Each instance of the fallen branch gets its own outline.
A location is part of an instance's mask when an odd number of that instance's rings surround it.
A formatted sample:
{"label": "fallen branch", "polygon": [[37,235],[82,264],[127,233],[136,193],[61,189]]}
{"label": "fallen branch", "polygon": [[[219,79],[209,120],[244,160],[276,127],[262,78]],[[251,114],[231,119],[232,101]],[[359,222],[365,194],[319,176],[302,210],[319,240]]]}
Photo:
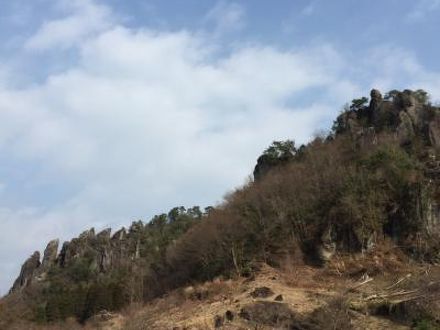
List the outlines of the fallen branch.
{"label": "fallen branch", "polygon": [[401,291],[393,293],[391,293],[385,296],[387,297],[391,297],[395,296],[404,295],[412,294],[420,291],[418,290],[413,290],[409,291]]}
{"label": "fallen branch", "polygon": [[363,285],[372,281],[373,281],[373,278],[368,278],[362,282],[355,285],[348,290],[351,291],[356,289]]}
{"label": "fallen branch", "polygon": [[410,278],[412,276],[411,274],[407,274],[406,276],[398,280],[397,282],[386,288],[384,289],[388,290],[391,289],[399,284],[405,280]]}

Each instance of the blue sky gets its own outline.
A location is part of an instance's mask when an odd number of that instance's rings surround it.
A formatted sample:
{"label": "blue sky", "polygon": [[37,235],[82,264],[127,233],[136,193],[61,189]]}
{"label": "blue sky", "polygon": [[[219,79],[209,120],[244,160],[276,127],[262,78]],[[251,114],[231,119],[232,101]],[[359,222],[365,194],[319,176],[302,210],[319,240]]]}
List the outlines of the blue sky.
{"label": "blue sky", "polygon": [[368,93],[374,87],[385,91],[396,88],[423,88],[430,92],[433,103],[440,101],[440,45],[438,41],[440,0],[327,1],[323,0],[273,1],[130,0],[0,0],[0,294],[7,291],[25,258],[55,237],[66,241],[92,225],[98,230],[110,226],[115,229],[137,219],[145,220],[176,205],[212,205],[221,201],[224,194],[247,180],[257,157],[272,140],[291,138],[300,143],[306,142],[319,130],[328,129],[345,102]]}

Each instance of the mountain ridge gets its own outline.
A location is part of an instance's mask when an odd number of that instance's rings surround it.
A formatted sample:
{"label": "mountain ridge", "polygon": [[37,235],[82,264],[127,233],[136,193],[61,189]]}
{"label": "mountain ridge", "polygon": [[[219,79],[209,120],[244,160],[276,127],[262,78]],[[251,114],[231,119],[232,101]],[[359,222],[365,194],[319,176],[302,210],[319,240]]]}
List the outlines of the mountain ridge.
{"label": "mountain ridge", "polygon": [[279,268],[290,258],[298,258],[315,267],[324,267],[339,253],[365,253],[389,239],[416,262],[440,262],[440,193],[439,189],[440,169],[440,108],[430,105],[427,93],[422,90],[389,91],[384,97],[378,90],[372,89],[369,100],[365,97],[353,100],[336,119],[331,132],[297,148],[293,141],[275,141],[258,159],[254,171],[254,181],[238,189],[226,197],[224,203],[202,212],[199,207],[172,209],[169,213],[156,216],[149,223],[135,222],[127,229],[123,228],[112,234],[109,228],[96,234],[93,228],[64,244],[58,254],[59,240],[53,240],[46,246],[42,260],[38,250],[25,262],[10,291],[10,295],[21,296],[31,311],[30,318],[38,322],[51,322],[73,316],[83,323],[102,309],[117,310],[135,302],[149,301],[179,287],[221,276],[251,277],[258,271],[260,262]]}

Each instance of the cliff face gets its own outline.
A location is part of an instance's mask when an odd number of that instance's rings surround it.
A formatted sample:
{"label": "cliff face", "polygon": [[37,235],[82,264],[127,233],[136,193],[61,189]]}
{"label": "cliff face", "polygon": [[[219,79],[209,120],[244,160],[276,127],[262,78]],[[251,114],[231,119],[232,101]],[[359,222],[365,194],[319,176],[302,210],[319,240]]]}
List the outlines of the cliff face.
{"label": "cliff face", "polygon": [[420,143],[428,148],[430,147],[436,149],[440,148],[440,117],[439,108],[428,104],[422,91],[416,91],[406,90],[402,92],[392,91],[383,98],[381,93],[377,90],[373,89],[370,94],[370,102],[368,106],[359,106],[353,105],[337,118],[335,125],[336,134],[350,133],[355,136],[364,136],[372,132],[376,133],[386,130],[395,132],[396,136],[402,145],[407,145],[415,143]]}
{"label": "cliff face", "polygon": [[[339,116],[335,122],[335,136],[349,134],[357,144],[377,143],[375,135],[385,132],[392,133],[402,148],[419,160],[425,177],[419,187],[415,200],[418,220],[425,234],[434,237],[440,236],[440,206],[439,202],[440,164],[440,108],[433,106],[427,102],[426,92],[420,90],[416,91],[406,90],[402,92],[392,90],[384,99],[378,90],[373,89],[370,94],[370,101],[368,106],[352,106]],[[397,222],[392,224],[390,229],[392,236],[398,236],[400,230]]]}
{"label": "cliff face", "polygon": [[32,256],[28,258],[22,266],[21,271],[18,277],[15,281],[11,289],[10,288],[10,293],[21,290],[21,289],[30,285],[33,283],[38,282],[45,279],[46,272],[48,271],[51,266],[57,263],[57,255],[59,240],[57,239],[49,242],[44,252],[42,261],[40,263],[40,255],[39,251],[35,251]]}
{"label": "cliff face", "polygon": [[[426,160],[426,164],[432,174],[438,176],[436,156],[440,147],[440,109],[428,103],[426,93],[420,90],[416,91],[406,90],[402,92],[392,90],[384,98],[379,90],[373,89],[370,93],[370,101],[366,98],[354,100],[352,105],[346,108],[340,116],[334,121],[333,133],[327,138],[331,139],[343,135],[349,135],[356,141],[363,144],[374,143],[376,134],[385,131],[394,133],[396,139],[403,146],[422,145],[430,158]],[[253,173],[255,180],[259,180],[273,168],[283,166],[296,159],[295,154],[299,155],[304,146],[296,150],[292,144],[277,141],[259,157]]]}
{"label": "cliff face", "polygon": [[17,291],[24,287],[25,287],[31,284],[33,279],[35,278],[38,272],[40,265],[41,265],[40,260],[40,253],[36,250],[32,255],[32,256],[28,258],[22,266],[20,273],[18,277],[15,281],[10,291],[11,292]]}
{"label": "cliff face", "polygon": [[120,229],[111,236],[111,228],[106,229],[96,234],[93,228],[84,232],[69,242],[64,243],[58,254],[59,239],[49,242],[44,252],[42,261],[40,263],[40,254],[37,250],[23,265],[19,275],[10,291],[11,293],[22,290],[29,285],[44,282],[47,277],[47,272],[51,269],[67,269],[73,267],[77,261],[87,260],[88,268],[96,274],[109,272],[113,270],[121,268],[134,261],[140,258],[140,246],[139,237],[144,228],[143,224],[138,222],[133,224],[127,232],[125,228]]}
{"label": "cliff face", "polygon": [[[367,164],[361,164],[372,150],[379,151],[374,162],[386,162],[385,158],[394,156],[380,150],[382,145],[395,145],[398,150],[403,152],[403,158],[411,159],[410,171],[414,177],[407,180],[408,186],[393,197],[394,202],[387,201],[389,196],[384,195],[375,204],[388,204],[383,211],[386,215],[379,230],[377,220],[372,228],[365,222],[360,229],[353,229],[357,226],[348,227],[341,224],[353,213],[348,207],[342,211],[341,219],[327,220],[320,231],[320,238],[313,240],[312,245],[319,245],[317,254],[325,261],[339,249],[355,251],[373,246],[377,237],[383,234],[390,236],[395,242],[407,246],[412,245],[412,253],[432,255],[427,251],[440,236],[440,108],[430,104],[426,93],[422,90],[389,91],[384,97],[380,91],[373,89],[370,93],[370,99],[365,97],[353,100],[335,120],[331,133],[326,137],[317,138],[317,144],[323,142],[329,147],[342,139],[348,140],[351,145],[346,151],[357,155],[350,160],[352,166],[365,168],[370,166],[370,174],[380,177],[383,173],[371,173],[377,170]],[[276,141],[259,157],[254,170],[254,178],[256,182],[263,182],[268,173],[289,167],[293,163],[301,164],[311,145],[295,148],[292,142],[288,145],[282,142]],[[406,160],[395,159],[393,169],[404,169]],[[374,183],[379,188],[387,180],[393,178],[384,178]],[[341,196],[334,201],[338,203],[347,198],[354,198]],[[366,204],[367,196],[358,196],[364,199]],[[357,222],[363,222],[363,214]],[[413,245],[418,239],[417,248]]]}

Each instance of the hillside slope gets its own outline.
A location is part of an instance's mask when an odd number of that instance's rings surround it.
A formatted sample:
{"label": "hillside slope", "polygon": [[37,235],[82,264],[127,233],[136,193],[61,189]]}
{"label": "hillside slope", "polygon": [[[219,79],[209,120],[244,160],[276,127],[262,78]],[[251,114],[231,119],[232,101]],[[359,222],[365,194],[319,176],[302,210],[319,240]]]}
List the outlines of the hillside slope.
{"label": "hillside slope", "polygon": [[[380,254],[378,250],[363,258],[353,259],[339,258],[339,267],[345,262],[345,269],[339,269],[334,263],[326,269],[319,269],[304,265],[296,265],[295,269],[275,269],[263,264],[252,279],[217,280],[179,290],[153,301],[142,308],[124,316],[121,328],[133,330],[144,329],[212,329],[216,328],[229,329],[393,329],[408,329],[425,325],[433,329],[437,326],[435,321],[411,321],[424,313],[440,316],[438,302],[439,293],[440,268],[436,267],[430,269],[430,274],[424,273],[425,268],[418,266],[404,266],[398,258],[393,261],[376,268],[376,272],[367,271],[363,273],[361,268]],[[422,299],[417,299],[414,291],[422,292],[426,283],[434,283],[434,279],[436,284],[430,286],[431,293]],[[393,263],[399,268],[392,274],[385,269]]]}

